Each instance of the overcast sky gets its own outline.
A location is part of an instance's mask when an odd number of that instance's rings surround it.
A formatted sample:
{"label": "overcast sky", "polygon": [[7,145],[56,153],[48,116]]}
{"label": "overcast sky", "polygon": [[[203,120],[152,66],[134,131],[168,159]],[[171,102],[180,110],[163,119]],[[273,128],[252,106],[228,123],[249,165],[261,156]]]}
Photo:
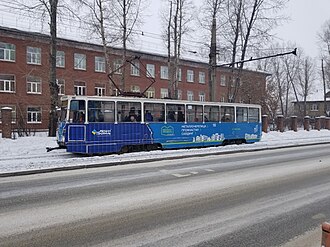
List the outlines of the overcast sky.
{"label": "overcast sky", "polygon": [[[284,12],[289,18],[288,22],[284,22],[282,26],[273,31],[279,38],[278,42],[285,42],[289,41],[297,43],[297,45],[303,48],[306,54],[312,57],[317,57],[319,53],[317,42],[318,42],[317,35],[325,21],[330,19],[330,0],[290,0]],[[156,34],[160,34],[160,26],[159,9],[161,0],[149,0],[150,4],[148,12],[150,16],[145,18],[145,24],[144,29]],[[194,0],[197,5],[202,1]]]}
{"label": "overcast sky", "polygon": [[288,7],[284,12],[289,16],[291,20],[286,23],[281,27],[278,28],[277,31],[278,36],[285,41],[291,41],[295,42],[304,49],[305,53],[310,56],[315,57],[319,54],[317,34],[320,32],[321,28],[325,21],[330,20],[330,0],[290,0]]}
{"label": "overcast sky", "polygon": [[[312,57],[317,57],[319,53],[317,42],[317,35],[325,21],[330,19],[330,0],[290,0],[284,13],[291,19],[273,32],[279,37],[278,42],[285,42],[290,41],[295,42],[304,49],[305,53]],[[159,15],[161,2],[165,0],[149,0],[149,6],[143,11],[147,15],[144,20],[146,24],[141,28],[145,36],[139,35],[141,39],[135,43],[135,49],[141,49],[145,50],[146,46],[149,52],[162,53],[166,52],[164,44],[161,38],[161,28]],[[40,27],[37,20],[30,20],[27,15],[18,15],[12,10],[18,7],[18,2],[9,0],[0,0],[0,25],[16,28],[28,31],[40,31]],[[58,33],[60,37],[75,39],[81,39],[77,37],[84,33],[78,24],[62,23]],[[203,45],[192,39],[183,44],[183,49],[187,50],[197,50]],[[198,5],[202,4],[202,0],[193,0]],[[90,37],[84,39],[90,41]],[[48,26],[45,22],[44,26]],[[204,54],[208,54],[207,50]],[[196,54],[196,59],[199,54]]]}

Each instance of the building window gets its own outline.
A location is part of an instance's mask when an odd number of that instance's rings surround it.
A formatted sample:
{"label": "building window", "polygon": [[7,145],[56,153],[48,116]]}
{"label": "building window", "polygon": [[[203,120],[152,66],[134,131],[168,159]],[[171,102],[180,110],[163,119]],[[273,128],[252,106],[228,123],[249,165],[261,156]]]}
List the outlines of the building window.
{"label": "building window", "polygon": [[205,84],[206,79],[205,78],[205,72],[199,72],[199,83],[204,84]]}
{"label": "building window", "polygon": [[140,87],[136,85],[132,85],[131,88],[131,92],[135,92],[139,93],[140,91]]}
{"label": "building window", "polygon": [[59,89],[58,94],[60,95],[64,95],[65,93],[65,83],[64,79],[56,79],[56,83],[58,87],[58,91]]}
{"label": "building window", "polygon": [[114,73],[117,74],[122,74],[122,61],[121,59],[117,59],[115,60],[114,61]]}
{"label": "building window", "polygon": [[220,85],[222,86],[226,86],[226,76],[225,75],[221,75],[220,80]]}
{"label": "building window", "polygon": [[160,78],[161,76],[161,79],[168,79],[169,78],[168,75],[168,67],[166,66],[161,66],[160,68],[161,72],[160,70],[161,74]]}
{"label": "building window", "polygon": [[86,95],[86,87],[85,82],[77,81],[76,81],[74,83],[74,94],[77,95]]}
{"label": "building window", "polygon": [[98,96],[105,96],[106,89],[104,85],[102,86],[103,85],[98,85],[96,86],[95,87],[95,95]]}
{"label": "building window", "polygon": [[194,71],[192,70],[187,70],[187,82],[194,82]]}
{"label": "building window", "polygon": [[147,99],[148,98],[155,98],[155,88],[154,87],[150,87],[146,92]]}
{"label": "building window", "polygon": [[187,91],[187,100],[189,101],[193,101],[194,99],[194,93],[191,91]]}
{"label": "building window", "polygon": [[168,89],[166,88],[161,88],[161,98],[168,98]]}
{"label": "building window", "polygon": [[56,67],[64,68],[65,66],[65,55],[64,51],[57,51],[56,54]]}
{"label": "building window", "polygon": [[95,56],[95,72],[104,72],[106,71],[105,66],[106,66],[105,63],[105,57],[103,57]]}
{"label": "building window", "polygon": [[27,63],[30,64],[34,64],[41,65],[41,48],[33,47],[27,47]]}
{"label": "building window", "polygon": [[147,77],[149,77],[155,78],[155,65],[153,64],[148,64],[146,65],[147,73],[146,71]]}
{"label": "building window", "polygon": [[5,61],[10,61],[15,62],[16,52],[16,46],[13,44],[6,43],[2,42],[0,42],[0,60]]}
{"label": "building window", "polygon": [[140,66],[139,62],[133,62],[131,65],[131,75],[136,76],[140,76]]}
{"label": "building window", "polygon": [[178,74],[177,78],[180,83],[182,80],[182,70],[180,67],[178,70]]}
{"label": "building window", "polygon": [[182,90],[178,89],[177,94],[178,92],[178,100],[182,100]]}
{"label": "building window", "polygon": [[313,111],[318,111],[319,109],[318,104],[314,104],[316,103],[312,104],[311,103],[310,110]]}
{"label": "building window", "polygon": [[10,107],[12,109],[11,114],[12,115],[11,118],[12,118],[11,123],[16,123],[16,106],[14,105],[0,105],[0,123],[2,122],[1,109],[5,107]]}
{"label": "building window", "polygon": [[41,79],[40,77],[32,76],[28,76],[27,79],[27,93],[34,94],[41,94]]}
{"label": "building window", "polygon": [[30,123],[41,123],[41,107],[28,107],[27,110],[27,122]]}
{"label": "building window", "polygon": [[205,93],[204,92],[200,92],[199,95],[199,101],[200,101],[204,102],[205,100]]}
{"label": "building window", "polygon": [[0,92],[6,92],[11,93],[15,92],[15,76],[13,75],[0,75]]}
{"label": "building window", "polygon": [[86,70],[86,55],[84,54],[74,53],[74,69],[81,70]]}

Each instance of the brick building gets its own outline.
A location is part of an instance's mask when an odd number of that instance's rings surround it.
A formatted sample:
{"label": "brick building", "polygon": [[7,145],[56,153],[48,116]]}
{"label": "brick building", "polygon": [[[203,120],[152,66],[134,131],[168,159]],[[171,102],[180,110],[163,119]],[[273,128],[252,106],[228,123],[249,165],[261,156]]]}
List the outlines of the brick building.
{"label": "brick building", "polygon": [[[14,128],[23,128],[36,130],[47,129],[50,105],[49,86],[49,66],[50,36],[42,34],[3,27],[0,27],[0,107],[11,107]],[[59,87],[60,95],[114,95],[115,91],[107,76],[105,65],[105,60],[102,46],[93,44],[64,39],[58,39],[57,50],[57,80]],[[156,82],[147,91],[147,97],[163,98],[168,96],[168,65],[166,56],[130,50],[127,56],[140,56],[140,60],[133,61],[136,66],[130,65],[125,71],[125,91],[142,92],[151,83],[145,75],[147,69],[150,77],[154,78]],[[207,63],[185,60],[181,60],[180,64],[178,94],[179,98],[186,100],[209,101],[208,71],[209,67]],[[248,103],[261,103],[265,90],[267,73],[243,70],[238,95],[237,101]],[[228,96],[233,89],[229,82],[239,73],[229,68],[217,68],[216,75],[217,80],[214,86],[216,101],[227,101]],[[121,50],[116,48],[109,48],[111,53],[110,62],[114,70],[121,64]],[[121,70],[115,77],[116,82],[120,82]]]}

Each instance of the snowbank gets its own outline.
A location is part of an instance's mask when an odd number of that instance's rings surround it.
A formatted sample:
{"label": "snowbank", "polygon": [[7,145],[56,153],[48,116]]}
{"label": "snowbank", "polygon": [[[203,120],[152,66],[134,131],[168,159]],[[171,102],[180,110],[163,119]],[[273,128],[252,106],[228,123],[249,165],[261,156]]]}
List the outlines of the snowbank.
{"label": "snowbank", "polygon": [[67,153],[64,149],[56,150],[50,152],[46,152],[46,147],[53,147],[57,146],[55,137],[47,137],[47,133],[38,133],[34,136],[26,137],[21,137],[17,139],[6,139],[0,138],[0,173],[5,173],[26,171],[69,167],[76,166],[85,166],[99,164],[112,164],[122,162],[127,162],[170,157],[180,157],[199,154],[210,153],[217,153],[241,150],[249,150],[306,144],[317,143],[323,143],[330,142],[330,130],[323,130],[319,131],[315,130],[307,131],[301,130],[297,132],[289,131],[282,133],[273,131],[268,133],[264,133],[261,141],[257,143],[242,145],[233,145],[221,147],[215,147],[198,149],[158,151],[134,153],[119,155],[109,155],[89,157]]}

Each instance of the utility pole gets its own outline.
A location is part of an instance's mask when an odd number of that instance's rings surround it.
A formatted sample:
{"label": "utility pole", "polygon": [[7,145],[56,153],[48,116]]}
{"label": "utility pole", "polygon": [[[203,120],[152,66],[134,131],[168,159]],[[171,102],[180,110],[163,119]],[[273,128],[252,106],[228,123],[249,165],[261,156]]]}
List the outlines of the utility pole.
{"label": "utility pole", "polygon": [[172,1],[170,1],[169,19],[168,23],[167,38],[167,42],[168,60],[168,81],[168,97],[171,98],[172,98],[173,93],[172,92],[172,86],[173,81],[172,72],[172,65],[171,48],[171,30],[172,12]]}
{"label": "utility pole", "polygon": [[211,44],[209,58],[209,72],[208,70],[209,76],[209,101],[216,101],[215,97],[216,87],[216,42],[216,20],[214,17],[212,21],[211,40]]}

